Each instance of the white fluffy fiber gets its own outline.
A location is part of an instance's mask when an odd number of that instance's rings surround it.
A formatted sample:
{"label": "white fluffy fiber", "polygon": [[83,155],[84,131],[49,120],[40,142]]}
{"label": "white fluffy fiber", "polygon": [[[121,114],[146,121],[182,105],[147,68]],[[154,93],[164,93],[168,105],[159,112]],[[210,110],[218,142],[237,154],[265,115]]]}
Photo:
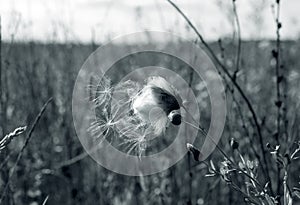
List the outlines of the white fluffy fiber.
{"label": "white fluffy fiber", "polygon": [[150,77],[147,82],[145,86],[133,100],[132,107],[135,113],[140,119],[146,123],[151,123],[151,125],[154,129],[154,134],[159,135],[163,134],[168,126],[169,125],[169,121],[168,117],[164,111],[159,107],[161,107],[158,103],[156,97],[155,99],[154,91],[151,87],[158,87],[163,89],[173,96],[178,100],[179,104],[181,104],[181,99],[178,94],[174,87],[163,78],[161,77]]}

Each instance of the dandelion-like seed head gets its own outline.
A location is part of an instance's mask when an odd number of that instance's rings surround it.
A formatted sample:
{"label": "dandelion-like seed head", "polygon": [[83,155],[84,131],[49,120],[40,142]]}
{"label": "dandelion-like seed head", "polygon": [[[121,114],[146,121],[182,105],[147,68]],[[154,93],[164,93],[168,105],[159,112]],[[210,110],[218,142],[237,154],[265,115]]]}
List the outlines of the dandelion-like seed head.
{"label": "dandelion-like seed head", "polygon": [[152,139],[163,134],[170,123],[177,125],[181,124],[180,105],[182,102],[174,87],[163,78],[159,77],[153,77],[149,78],[146,85],[142,86],[138,83],[130,80],[125,81],[113,86],[110,80],[106,76],[95,86],[89,86],[94,89],[91,93],[94,94],[92,101],[95,111],[96,117],[91,123],[89,130],[90,134],[97,140],[101,142],[108,139],[118,147],[123,149],[130,154],[134,153],[140,156],[147,150],[147,142]]}

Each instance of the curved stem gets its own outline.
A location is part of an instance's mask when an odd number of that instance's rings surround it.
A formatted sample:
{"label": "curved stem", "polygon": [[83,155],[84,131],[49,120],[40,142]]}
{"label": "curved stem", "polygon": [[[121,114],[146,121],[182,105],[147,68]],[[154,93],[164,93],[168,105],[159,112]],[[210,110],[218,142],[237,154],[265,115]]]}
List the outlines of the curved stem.
{"label": "curved stem", "polygon": [[[235,169],[241,172],[246,176],[256,183],[261,189],[264,193],[264,189],[262,185],[254,178],[246,172],[244,170],[240,169],[238,165],[226,154],[212,138],[208,135],[206,135],[216,146],[216,147],[227,160],[234,165],[235,165]],[[199,127],[193,124],[186,121],[182,121],[185,123],[201,131],[203,131]]]}
{"label": "curved stem", "polygon": [[26,137],[25,141],[19,153],[18,154],[17,159],[10,171],[10,173],[8,177],[7,181],[2,192],[0,199],[0,205],[5,195],[5,193],[7,189],[9,186],[11,178],[13,175],[16,167],[20,160],[25,149],[29,143],[32,136],[33,131],[34,131],[36,126],[46,109],[48,104],[54,99],[50,98],[43,106],[39,113],[35,119],[31,128],[27,136]]}
{"label": "curved stem", "polygon": [[[267,176],[267,180],[272,184],[271,179],[269,175],[269,166],[266,157],[267,152],[266,151],[264,147],[264,142],[262,134],[260,125],[258,121],[258,118],[251,103],[249,99],[244,92],[233,76],[230,73],[225,65],[220,61],[206,41],[205,41],[203,37],[194,25],[178,6],[170,0],[167,0],[181,15],[196,34],[215,62],[220,66],[222,70],[231,81],[238,91],[246,103],[254,121],[255,125],[259,138],[260,143],[260,147],[262,151],[263,159],[265,166],[262,165],[262,169],[266,169]],[[273,193],[272,189],[269,190]]]}

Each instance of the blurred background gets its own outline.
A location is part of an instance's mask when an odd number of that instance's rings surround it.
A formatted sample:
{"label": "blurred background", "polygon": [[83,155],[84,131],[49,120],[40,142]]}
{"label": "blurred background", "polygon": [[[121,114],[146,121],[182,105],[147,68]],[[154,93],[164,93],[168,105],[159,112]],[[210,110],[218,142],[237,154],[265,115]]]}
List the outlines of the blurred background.
{"label": "blurred background", "polygon": [[[144,30],[157,30],[170,31],[188,37],[193,37],[194,33],[187,28],[186,23],[168,3],[167,1],[153,0],[138,1],[128,0],[117,1],[111,0],[52,0],[54,1],[45,0],[41,1],[37,0],[1,0],[1,6],[0,11],[2,15],[2,38],[9,41],[13,35],[17,41],[30,41],[47,42],[52,41],[64,43],[68,42],[85,43],[95,42],[100,43],[124,34]],[[215,40],[225,37],[231,38],[234,32],[235,24],[231,1],[222,1],[218,0],[208,1],[202,1],[190,0],[188,1],[176,1],[180,7],[192,20],[207,40]],[[250,1],[241,0],[237,2],[240,23],[242,28],[241,32],[243,39],[266,39],[275,38],[275,34],[276,27],[274,21],[275,10],[271,5],[276,2],[269,0],[264,0]],[[298,39],[300,30],[298,11],[300,4],[298,0],[291,0],[287,3],[282,3],[281,8],[281,19],[285,24],[281,31],[282,38],[287,39]]]}
{"label": "blurred background", "polygon": [[[251,185],[252,181],[237,172],[223,171],[229,167],[224,165],[224,156],[216,150],[205,163],[194,162],[192,154],[188,154],[178,163],[166,171],[146,177],[130,177],[117,174],[103,168],[87,156],[75,133],[72,118],[72,93],[77,74],[87,57],[100,46],[121,35],[148,30],[167,31],[204,46],[188,23],[168,1],[160,0],[146,0],[142,1],[124,0],[0,0],[1,30],[0,115],[0,139],[18,127],[27,125],[29,129],[44,103],[51,97],[53,98],[35,129],[19,161],[18,156],[26,140],[26,133],[14,138],[0,153],[1,176],[0,183],[0,195],[2,204],[104,204],[247,204],[247,196],[243,196],[240,191],[254,197],[259,202],[266,200],[266,204],[272,204],[276,200],[280,205],[292,200],[295,204],[299,203],[299,172],[300,164],[293,153],[300,145],[294,143],[299,141],[300,75],[299,62],[300,46],[300,18],[298,12],[300,1],[259,0],[255,1],[238,0],[188,1],[179,0],[174,2],[188,17],[202,35],[221,64],[225,66],[231,78],[221,70],[227,94],[227,119],[224,132],[219,145],[239,166],[266,187],[268,195],[260,196],[260,189]],[[191,84],[197,95],[197,99],[204,101],[209,99],[204,86],[195,78]],[[205,123],[210,121],[210,109],[203,109],[201,113],[201,120]],[[236,83],[247,98],[256,115],[257,123],[245,99],[238,90]],[[215,168],[219,173],[209,177],[205,176]],[[238,144],[238,152],[230,141],[233,137]],[[128,45],[128,41],[117,45],[121,49]],[[175,66],[174,71],[180,73],[180,66]],[[232,184],[237,185],[241,190],[232,189]],[[185,79],[190,79],[190,74],[186,73]],[[155,38],[150,43],[156,44]],[[168,61],[171,68],[173,61]],[[177,45],[181,42],[170,42]]]}

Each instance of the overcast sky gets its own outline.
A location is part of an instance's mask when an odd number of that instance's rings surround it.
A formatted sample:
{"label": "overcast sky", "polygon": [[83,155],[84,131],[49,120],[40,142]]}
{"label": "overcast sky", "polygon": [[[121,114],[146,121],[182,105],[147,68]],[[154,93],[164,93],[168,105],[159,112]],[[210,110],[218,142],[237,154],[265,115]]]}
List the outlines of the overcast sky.
{"label": "overcast sky", "polygon": [[[11,37],[11,34],[15,34],[15,38],[19,40],[32,40],[47,41],[52,40],[65,42],[70,41],[88,42],[93,39],[100,42],[128,33],[145,30],[149,30],[170,31],[188,37],[194,35],[191,31],[187,30],[185,21],[178,14],[165,0],[0,0],[0,8],[3,38],[8,41]],[[224,37],[232,37],[234,29],[231,0],[176,0],[178,4],[192,20],[203,34],[206,39],[213,40]],[[238,11],[242,28],[242,37],[245,39],[270,38],[274,38],[275,34],[275,25],[271,6],[276,0],[237,0]],[[283,24],[282,37],[290,39],[298,39],[300,35],[300,18],[299,16],[300,0],[281,0],[282,4],[281,11],[281,16]]]}

